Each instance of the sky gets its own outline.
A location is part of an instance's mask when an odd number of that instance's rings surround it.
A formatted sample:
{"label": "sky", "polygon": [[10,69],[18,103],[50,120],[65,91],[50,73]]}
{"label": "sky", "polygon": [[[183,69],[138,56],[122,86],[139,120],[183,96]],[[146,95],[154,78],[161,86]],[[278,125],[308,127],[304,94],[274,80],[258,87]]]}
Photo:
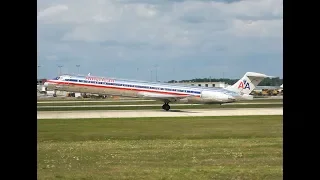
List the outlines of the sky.
{"label": "sky", "polygon": [[240,78],[247,72],[257,72],[282,78],[283,68],[283,43],[282,39],[283,33],[283,5],[282,0],[193,0],[186,1],[181,0],[38,0],[37,15],[37,24],[38,78],[53,78],[60,73],[72,73],[89,74],[99,76],[158,81],[179,80],[197,78]]}

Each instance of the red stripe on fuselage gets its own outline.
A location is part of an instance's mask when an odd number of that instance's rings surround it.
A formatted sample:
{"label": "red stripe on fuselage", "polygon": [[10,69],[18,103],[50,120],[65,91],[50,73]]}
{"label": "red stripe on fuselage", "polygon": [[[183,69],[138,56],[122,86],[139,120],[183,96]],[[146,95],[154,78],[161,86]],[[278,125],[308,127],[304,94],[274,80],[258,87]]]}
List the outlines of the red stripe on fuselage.
{"label": "red stripe on fuselage", "polygon": [[[85,86],[101,88],[119,89],[120,90],[128,90],[142,92],[149,92],[163,94],[167,94],[176,95],[187,96],[192,95],[194,94],[180,93],[170,92],[166,92],[155,90],[137,89],[133,87],[134,88],[124,87],[117,87],[105,85],[100,85],[77,83],[61,81],[53,81],[49,80],[46,82],[57,84],[57,85],[62,84],[70,85]],[[200,95],[199,95],[195,95],[193,96],[200,97]]]}

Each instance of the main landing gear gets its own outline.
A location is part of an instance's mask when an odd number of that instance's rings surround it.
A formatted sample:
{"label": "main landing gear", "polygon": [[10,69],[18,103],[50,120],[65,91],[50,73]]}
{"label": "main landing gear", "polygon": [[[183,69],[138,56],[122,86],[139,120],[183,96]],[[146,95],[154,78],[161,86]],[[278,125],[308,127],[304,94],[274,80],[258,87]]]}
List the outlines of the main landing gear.
{"label": "main landing gear", "polygon": [[171,110],[170,109],[170,107],[168,103],[166,103],[162,106],[162,110],[163,109],[167,111]]}

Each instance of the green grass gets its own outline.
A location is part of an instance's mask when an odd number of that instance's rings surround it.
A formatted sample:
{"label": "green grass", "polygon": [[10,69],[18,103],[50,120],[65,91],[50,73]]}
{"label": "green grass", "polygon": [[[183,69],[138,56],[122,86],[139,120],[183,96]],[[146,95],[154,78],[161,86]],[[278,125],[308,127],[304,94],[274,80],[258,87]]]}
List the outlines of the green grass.
{"label": "green grass", "polygon": [[67,119],[38,120],[38,179],[152,179],[243,179],[282,179],[282,116],[247,116],[245,117],[204,117],[160,118],[100,119],[79,119],[73,120]]}
{"label": "green grass", "polygon": [[[71,111],[82,110],[80,111],[89,110],[138,110],[157,109],[161,109],[162,105],[162,104],[157,105],[153,106],[135,106],[111,107],[71,107],[73,106],[65,107],[40,107],[42,106],[37,107],[37,111]],[[234,105],[228,104],[230,105],[215,105],[217,104],[209,105],[188,105],[184,106],[171,104],[171,109],[194,109],[215,108],[266,108],[283,107],[283,104],[246,104],[240,105],[238,104]]]}
{"label": "green grass", "polygon": [[[87,105],[130,105],[149,104],[161,104],[161,101],[147,101],[129,102],[125,102],[117,100],[112,101],[114,102],[106,102],[102,101],[98,102],[92,102],[88,101],[84,102],[70,102],[60,103],[59,101],[55,101],[48,103],[41,103],[41,101],[37,103],[37,106],[68,106]],[[280,99],[266,99],[264,100],[260,100],[244,101],[240,101],[236,103],[282,103],[282,100]],[[178,104],[181,102],[177,102],[175,103],[171,103],[174,104]]]}

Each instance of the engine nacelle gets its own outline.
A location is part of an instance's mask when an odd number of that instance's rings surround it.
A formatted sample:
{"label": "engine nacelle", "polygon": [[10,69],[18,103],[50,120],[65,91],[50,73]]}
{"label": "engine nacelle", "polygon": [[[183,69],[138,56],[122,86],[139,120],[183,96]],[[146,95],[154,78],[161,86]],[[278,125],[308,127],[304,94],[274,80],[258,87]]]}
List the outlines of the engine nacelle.
{"label": "engine nacelle", "polygon": [[241,99],[246,100],[253,100],[253,95],[243,94],[241,97]]}
{"label": "engine nacelle", "polygon": [[203,101],[210,102],[234,102],[235,100],[235,98],[229,95],[222,93],[224,92],[215,91],[217,92],[211,91],[202,91],[201,94],[201,98]]}

